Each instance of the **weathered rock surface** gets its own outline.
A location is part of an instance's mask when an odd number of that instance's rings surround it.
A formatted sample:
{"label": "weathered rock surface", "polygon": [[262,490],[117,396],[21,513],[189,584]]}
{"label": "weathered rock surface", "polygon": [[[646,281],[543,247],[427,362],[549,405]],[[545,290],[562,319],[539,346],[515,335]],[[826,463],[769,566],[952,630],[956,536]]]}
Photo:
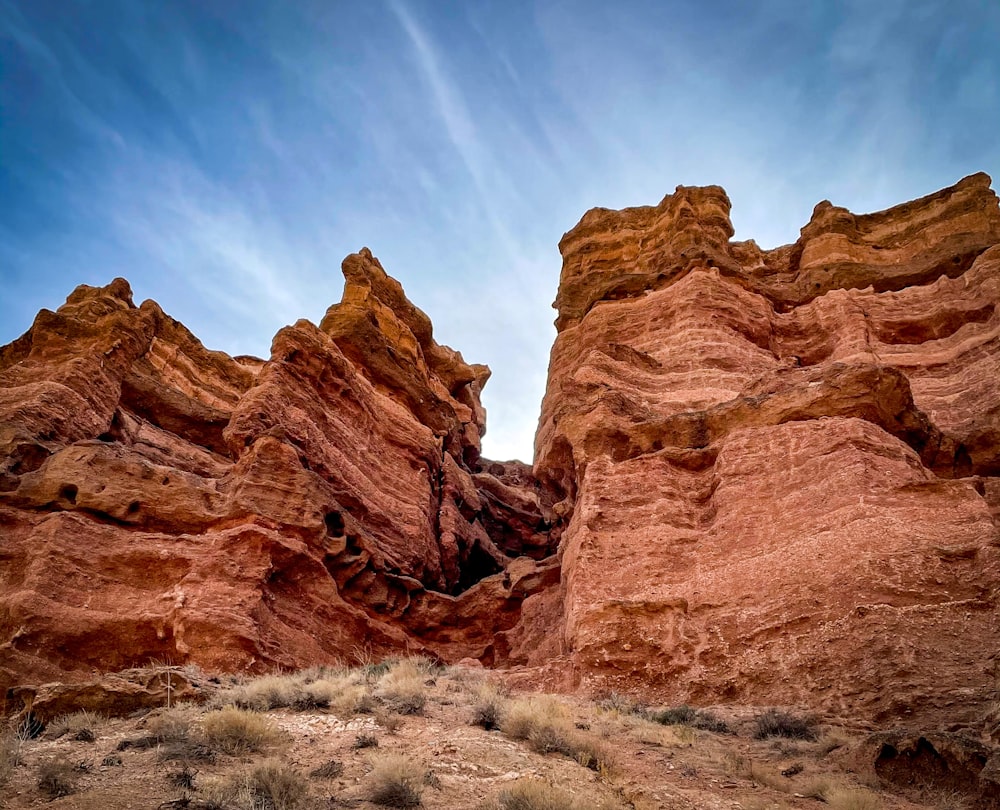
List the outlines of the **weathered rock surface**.
{"label": "weathered rock surface", "polygon": [[259,670],[407,651],[493,662],[493,636],[515,624],[523,598],[558,581],[558,565],[548,557],[548,505],[526,467],[479,462],[479,449],[486,418],[478,396],[490,373],[433,340],[430,322],[366,250],[345,259],[345,300],[330,308],[319,327],[303,320],[277,333],[268,362],[210,352],[151,301],[135,307],[127,283],[119,279],[104,288],[79,287],[56,313],[42,311],[29,332],[0,353],[0,684],[85,679],[92,673],[160,662],[199,664],[211,670]]}
{"label": "weathered rock surface", "polygon": [[[560,314],[536,445],[535,475],[559,492],[562,576],[559,594],[536,595],[524,605],[524,622],[505,635],[514,659],[549,668],[577,687],[626,689],[672,701],[800,704],[854,716],[945,717],[972,722],[990,697],[1000,640],[997,500],[1000,478],[1000,213],[987,176],[980,173],[936,194],[878,213],[863,216],[820,202],[797,243],[766,252],[751,242],[730,242],[729,200],[721,188],[679,188],[656,207],[591,211],[561,241],[564,264],[556,306]],[[559,646],[536,651],[525,641],[554,619],[562,629]]]}
{"label": "weathered rock surface", "polygon": [[48,691],[14,685],[64,680],[84,695],[94,674],[160,662],[228,671],[258,671],[405,652],[525,669],[522,680],[584,690],[625,689],[651,700],[799,705],[874,721],[896,718],[997,732],[989,711],[1000,645],[997,598],[1000,571],[1000,211],[986,175],[975,175],[931,196],[867,216],[820,202],[796,244],[765,251],[752,242],[733,242],[728,199],[721,187],[679,188],[655,207],[591,211],[563,238],[557,326],[533,466],[479,458],[486,417],[479,398],[490,371],[434,341],[430,322],[366,249],[344,260],[345,294],[317,325],[302,320],[276,334],[268,361],[209,351],[151,301],[135,307],[126,281],[77,289],[57,312],[42,311],[26,335],[0,350],[0,688],[24,704]]}

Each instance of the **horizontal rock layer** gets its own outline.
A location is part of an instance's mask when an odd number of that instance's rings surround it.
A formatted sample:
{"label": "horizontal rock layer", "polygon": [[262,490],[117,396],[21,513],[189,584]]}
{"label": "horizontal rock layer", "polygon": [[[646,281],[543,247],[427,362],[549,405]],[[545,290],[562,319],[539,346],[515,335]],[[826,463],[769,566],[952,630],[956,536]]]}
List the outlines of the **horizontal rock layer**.
{"label": "horizontal rock layer", "polygon": [[[539,595],[524,606],[525,623],[536,613],[561,626],[559,647],[523,659],[537,665],[558,656],[566,677],[579,687],[627,689],[668,701],[793,703],[869,717],[940,713],[954,719],[973,717],[991,693],[1000,641],[997,507],[1000,493],[1000,209],[982,173],[922,199],[879,213],[861,216],[821,202],[796,244],[764,252],[752,242],[730,242],[729,201],[721,188],[679,188],[656,207],[590,212],[561,241],[564,264],[556,305],[560,314],[536,445],[535,474],[560,494],[562,580],[559,595]],[[526,624],[512,635],[539,632]]]}

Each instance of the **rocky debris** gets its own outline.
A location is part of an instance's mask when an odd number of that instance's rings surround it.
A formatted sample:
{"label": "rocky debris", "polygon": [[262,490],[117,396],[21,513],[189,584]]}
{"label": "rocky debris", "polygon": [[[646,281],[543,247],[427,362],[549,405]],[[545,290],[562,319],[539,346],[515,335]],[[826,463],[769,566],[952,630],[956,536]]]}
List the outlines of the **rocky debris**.
{"label": "rocky debris", "polygon": [[[616,688],[672,701],[798,704],[853,716],[943,718],[972,724],[993,690],[991,657],[1000,649],[997,616],[1000,386],[1000,208],[982,173],[935,194],[876,214],[860,216],[821,202],[797,243],[765,252],[751,242],[730,242],[729,200],[720,188],[679,188],[656,207],[591,211],[563,239],[556,339],[536,443],[534,474],[557,493],[555,532],[561,532],[561,592],[536,597],[507,638],[526,664],[546,665],[550,685],[557,654],[563,657],[564,683],[587,689]],[[535,651],[528,641],[554,618],[561,628],[561,641]]]}
{"label": "rocky debris", "polygon": [[922,733],[906,730],[894,730],[870,735],[857,746],[852,757],[861,773],[874,773],[882,782],[921,797],[932,795],[961,795],[968,798],[978,808],[1000,808],[1000,750],[965,735],[941,731]]}
{"label": "rocky debris", "polygon": [[514,625],[525,596],[553,582],[546,498],[528,472],[479,461],[485,414],[478,398],[490,372],[433,341],[430,322],[366,249],[344,260],[345,300],[331,307],[319,327],[303,320],[277,333],[269,361],[210,352],[151,301],[135,307],[128,284],[120,278],[105,288],[79,287],[56,313],[42,311],[27,334],[0,351],[0,688],[31,681],[70,681],[159,660],[229,671],[293,667],[407,651],[448,659],[494,659],[493,635]]}

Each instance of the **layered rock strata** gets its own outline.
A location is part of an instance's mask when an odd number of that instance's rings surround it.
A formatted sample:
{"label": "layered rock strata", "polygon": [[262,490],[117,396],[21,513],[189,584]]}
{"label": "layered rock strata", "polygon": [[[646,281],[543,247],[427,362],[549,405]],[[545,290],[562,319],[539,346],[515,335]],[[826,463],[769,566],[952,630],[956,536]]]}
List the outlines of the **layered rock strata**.
{"label": "layered rock strata", "polygon": [[516,623],[523,597],[559,579],[548,541],[548,504],[524,465],[479,462],[485,415],[479,397],[490,371],[434,341],[430,322],[366,249],[344,260],[345,294],[318,326],[303,320],[277,333],[269,361],[210,352],[151,300],[136,308],[125,280],[101,288],[79,287],[57,312],[42,311],[27,334],[0,352],[0,684],[76,677],[159,661],[232,671],[290,667],[409,651],[443,657],[493,659],[493,636]]}
{"label": "layered rock strata", "polygon": [[1000,635],[997,608],[1000,477],[1000,211],[988,177],[979,173],[929,197],[866,216],[820,202],[796,244],[772,250],[732,240],[728,197],[720,187],[679,188],[655,207],[589,211],[559,244],[564,261],[556,305],[559,315],[536,446],[534,473],[560,494],[554,510],[563,524],[561,589],[527,602],[523,614],[558,621],[562,637],[538,656],[522,644],[525,663],[559,662],[575,686],[626,689],[664,700],[798,704],[867,717],[945,714],[955,720],[971,717],[993,692]]}

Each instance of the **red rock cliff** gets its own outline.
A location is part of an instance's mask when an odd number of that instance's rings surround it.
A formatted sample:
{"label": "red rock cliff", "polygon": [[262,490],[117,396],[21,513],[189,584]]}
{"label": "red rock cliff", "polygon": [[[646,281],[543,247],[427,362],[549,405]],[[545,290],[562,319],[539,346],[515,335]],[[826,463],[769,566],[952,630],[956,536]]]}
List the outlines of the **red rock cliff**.
{"label": "red rock cliff", "polygon": [[210,352],[151,301],[137,308],[123,279],[102,288],[79,287],[57,312],[42,311],[27,334],[0,351],[0,683],[81,677],[94,670],[113,670],[157,660],[226,670],[265,669],[407,651],[493,661],[493,635],[515,624],[523,597],[559,578],[553,562],[535,563],[549,554],[546,507],[524,465],[480,462],[478,448],[486,417],[478,399],[489,370],[434,342],[430,323],[366,249],[344,260],[345,300],[330,308],[319,327],[303,320],[277,333],[269,361]]}
{"label": "red rock cliff", "polygon": [[479,458],[485,416],[478,396],[490,372],[434,341],[430,322],[366,249],[344,260],[345,294],[317,326],[303,320],[278,332],[268,361],[210,352],[151,301],[135,307],[126,281],[77,289],[57,312],[42,311],[28,333],[0,352],[0,684],[75,678],[157,660],[256,671],[405,651],[526,667],[524,678],[586,689],[620,688],[667,701],[795,703],[862,717],[934,717],[969,723],[992,696],[1000,638],[997,605],[1000,493],[1000,211],[986,175],[975,175],[946,190],[883,212],[861,216],[822,202],[795,244],[764,252],[752,242],[733,242],[729,200],[721,187],[679,188],[655,207],[590,211],[563,239],[556,339],[537,438],[534,468]]}
{"label": "red rock cliff", "polygon": [[[988,176],[979,174],[930,196],[876,214],[860,215],[820,202],[796,244],[764,252],[752,242],[730,242],[729,200],[721,187],[679,188],[655,207],[589,211],[559,244],[564,260],[556,306],[560,314],[536,445],[535,474],[561,493],[555,510],[564,523],[561,588],[525,604],[526,630],[533,615],[558,622],[562,638],[543,657],[559,656],[574,685],[631,689],[669,701],[795,703],[868,716],[946,712],[953,720],[973,715],[992,693],[1000,635],[998,619],[1000,472],[1000,212]],[[543,656],[525,653],[524,660],[541,665]]]}

